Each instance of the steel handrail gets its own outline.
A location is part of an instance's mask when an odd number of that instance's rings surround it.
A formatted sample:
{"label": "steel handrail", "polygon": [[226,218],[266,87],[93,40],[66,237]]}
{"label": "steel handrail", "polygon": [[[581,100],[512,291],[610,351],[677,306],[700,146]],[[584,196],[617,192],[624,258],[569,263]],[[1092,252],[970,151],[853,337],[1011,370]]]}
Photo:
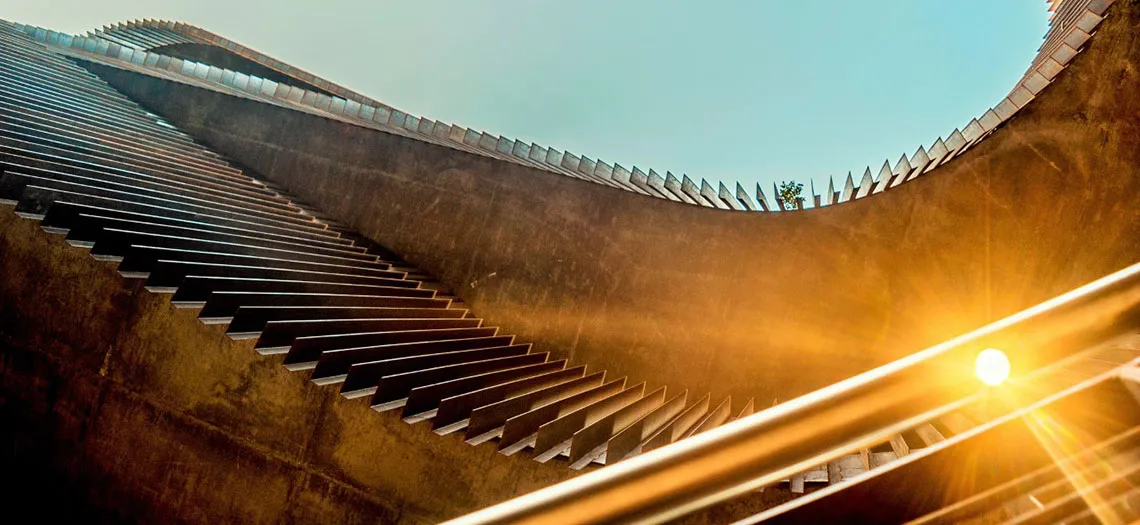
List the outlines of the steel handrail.
{"label": "steel handrail", "polygon": [[1140,264],[1134,265],[966,334],[772,408],[665,447],[450,521],[453,525],[503,523],[659,523],[773,483],[883,438],[884,432],[939,407],[958,401],[987,388],[973,377],[973,359],[982,348],[995,347],[1005,351],[1019,376],[1140,326]]}

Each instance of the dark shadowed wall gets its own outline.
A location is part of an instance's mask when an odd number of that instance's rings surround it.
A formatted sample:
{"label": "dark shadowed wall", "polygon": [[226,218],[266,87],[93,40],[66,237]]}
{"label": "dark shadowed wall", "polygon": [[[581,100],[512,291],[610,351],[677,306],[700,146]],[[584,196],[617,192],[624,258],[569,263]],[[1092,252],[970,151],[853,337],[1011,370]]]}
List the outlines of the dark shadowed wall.
{"label": "dark shadowed wall", "polygon": [[306,375],[286,371],[278,358],[257,355],[251,341],[232,341],[222,327],[200,324],[197,310],[174,308],[168,296],[146,292],[142,280],[124,280],[113,264],[92,260],[88,251],[71,246],[61,236],[45,233],[36,221],[18,219],[9,206],[0,206],[0,471],[5,482],[0,501],[9,512],[7,522],[248,523],[436,523],[561,481],[576,474],[562,464],[538,464],[524,454],[505,458],[493,446],[471,447],[456,436],[437,436],[428,425],[407,425],[394,413],[378,414],[362,402],[341,399],[335,389],[313,385]]}
{"label": "dark shadowed wall", "polygon": [[851,203],[804,212],[761,214],[705,209],[641,196],[261,103],[99,66],[90,66],[113,85],[218,150],[280,184],[441,278],[483,317],[545,350],[650,383],[757,398],[760,407],[807,392],[1045,299],[1140,259],[1140,62],[1140,6],[1134,1],[1119,1],[1091,44],[1045,93],[982,144],[933,173],[885,193]]}

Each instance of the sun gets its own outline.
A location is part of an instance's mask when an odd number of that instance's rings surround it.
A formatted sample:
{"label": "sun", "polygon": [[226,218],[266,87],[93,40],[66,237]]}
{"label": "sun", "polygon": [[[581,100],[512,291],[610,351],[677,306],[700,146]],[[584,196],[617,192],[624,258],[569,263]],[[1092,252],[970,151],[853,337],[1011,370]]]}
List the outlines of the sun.
{"label": "sun", "polygon": [[1011,368],[1010,362],[1005,353],[1000,350],[992,348],[987,348],[979,353],[976,359],[975,366],[975,373],[980,380],[984,383],[991,386],[998,386],[1008,378]]}

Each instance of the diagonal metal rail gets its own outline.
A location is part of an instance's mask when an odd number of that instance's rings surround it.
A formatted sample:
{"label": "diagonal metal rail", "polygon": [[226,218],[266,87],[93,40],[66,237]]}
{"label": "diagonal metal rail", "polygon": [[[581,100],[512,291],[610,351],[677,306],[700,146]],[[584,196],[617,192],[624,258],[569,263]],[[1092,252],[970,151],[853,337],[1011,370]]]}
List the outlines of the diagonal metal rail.
{"label": "diagonal metal rail", "polygon": [[1016,376],[1026,374],[1140,326],[1140,264],[1136,264],[984,327],[815,392],[700,435],[612,466],[453,520],[450,524],[662,522],[767,485],[853,450],[882,440],[902,428],[912,426],[929,412],[968,397],[986,387],[973,377],[973,361],[980,350],[994,346],[1008,353]]}

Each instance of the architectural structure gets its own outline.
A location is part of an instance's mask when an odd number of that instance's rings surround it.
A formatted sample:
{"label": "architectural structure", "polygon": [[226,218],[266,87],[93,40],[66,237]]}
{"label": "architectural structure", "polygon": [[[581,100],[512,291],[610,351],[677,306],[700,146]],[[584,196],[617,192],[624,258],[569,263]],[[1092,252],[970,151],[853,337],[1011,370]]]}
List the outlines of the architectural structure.
{"label": "architectural structure", "polygon": [[[8,496],[27,503],[45,497],[65,504],[28,509],[52,517],[95,516],[107,521],[439,522],[556,485],[468,520],[754,520],[1060,519],[1075,513],[1131,515],[1137,409],[1129,392],[1137,378],[1140,229],[1140,1],[1053,0],[1054,17],[1038,56],[1006,97],[962,127],[879,168],[813,185],[806,211],[785,211],[765,190],[630,167],[409,114],[200,28],[157,19],[127,22],[79,36],[0,21],[0,411],[6,470],[27,481]],[[1008,348],[1021,397],[1003,404],[959,367],[983,342]],[[1082,450],[1051,447],[1032,422],[1046,412],[1082,438]],[[684,485],[633,488],[630,475],[668,472],[669,465],[694,474]],[[756,455],[729,453],[751,432],[772,432]],[[1029,313],[926,352],[916,351],[1029,308]],[[878,411],[860,415],[895,382],[909,380]],[[960,463],[977,456],[1013,463],[986,469]],[[1089,282],[1083,292],[1036,306]],[[828,413],[827,405],[850,401],[852,408]]]}

